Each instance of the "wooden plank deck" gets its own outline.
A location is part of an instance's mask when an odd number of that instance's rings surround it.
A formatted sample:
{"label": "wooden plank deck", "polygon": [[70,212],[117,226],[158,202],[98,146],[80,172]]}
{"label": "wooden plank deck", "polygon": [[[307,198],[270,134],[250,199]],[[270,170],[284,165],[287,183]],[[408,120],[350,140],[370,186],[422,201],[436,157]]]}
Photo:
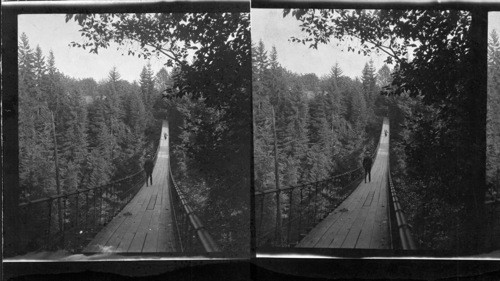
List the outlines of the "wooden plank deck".
{"label": "wooden plank deck", "polygon": [[390,248],[390,238],[388,222],[387,179],[389,136],[385,137],[384,130],[389,131],[389,122],[387,118],[384,118],[380,139],[380,146],[371,170],[371,182],[365,183],[363,180],[354,192],[331,213],[304,237],[297,246],[307,248],[350,248],[373,249],[386,249]]}
{"label": "wooden plank deck", "polygon": [[163,133],[168,133],[168,123],[164,120],[161,134],[160,147],[156,163],[153,172],[153,185],[148,186],[144,185],[135,196],[112,221],[105,226],[86,247],[83,252],[129,252],[133,253],[148,252],[175,252],[174,237],[168,179],[169,136],[165,141]]}

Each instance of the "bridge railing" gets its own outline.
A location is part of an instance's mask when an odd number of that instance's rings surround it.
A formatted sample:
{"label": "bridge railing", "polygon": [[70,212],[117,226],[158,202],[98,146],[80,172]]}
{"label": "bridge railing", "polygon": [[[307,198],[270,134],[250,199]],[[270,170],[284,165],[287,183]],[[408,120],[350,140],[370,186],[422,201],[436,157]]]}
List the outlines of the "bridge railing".
{"label": "bridge railing", "polygon": [[191,207],[185,195],[176,183],[173,177],[169,161],[169,182],[172,208],[173,218],[173,222],[175,226],[174,234],[176,239],[177,250],[181,252],[200,253],[207,253],[220,252],[219,247],[205,228],[202,222]]}
{"label": "bridge railing", "polygon": [[[349,171],[321,181],[277,189],[272,189],[254,192],[255,201],[256,239],[258,247],[268,246],[277,247],[293,247],[322,220],[336,208],[340,203],[344,201],[360,182],[364,175],[363,167],[359,167]],[[372,156],[373,161],[375,158],[380,144],[379,143]]]}
{"label": "bridge railing", "polygon": [[[75,190],[70,192],[63,191],[61,194],[26,202],[19,204],[20,217],[19,244],[22,251],[26,252],[44,250],[66,249],[81,250],[95,235],[98,231],[114,218],[135,195],[144,183],[146,178],[143,169],[124,178],[100,186]],[[155,154],[155,160],[158,153],[159,145]]]}
{"label": "bridge railing", "polygon": [[391,237],[392,248],[395,249],[409,250],[413,250],[418,249],[416,245],[411,234],[410,224],[408,224],[403,211],[400,204],[395,187],[392,180],[390,169],[390,163],[389,161],[387,172],[387,189],[389,205],[388,212],[390,233]]}

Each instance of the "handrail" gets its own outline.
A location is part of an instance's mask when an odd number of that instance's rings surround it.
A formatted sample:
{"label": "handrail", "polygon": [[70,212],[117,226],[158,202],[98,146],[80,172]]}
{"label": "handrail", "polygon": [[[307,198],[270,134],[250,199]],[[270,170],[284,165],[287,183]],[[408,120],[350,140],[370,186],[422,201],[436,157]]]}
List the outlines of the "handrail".
{"label": "handrail", "polygon": [[[348,196],[363,177],[362,166],[356,168],[319,181],[276,189],[261,190],[254,192],[256,216],[257,242],[259,246],[264,245],[283,246],[292,247],[299,241],[318,223],[322,220]],[[380,137],[378,144],[371,156],[374,163],[380,146]]]}
{"label": "handrail", "polygon": [[170,190],[174,192],[171,197],[173,201],[177,201],[181,204],[172,201],[172,205],[181,205],[177,208],[181,213],[175,211],[176,207],[172,208],[174,210],[174,220],[175,220],[178,239],[181,245],[181,251],[190,251],[189,247],[192,243],[191,238],[194,233],[197,237],[206,253],[220,252],[220,249],[206,229],[201,221],[190,206],[184,194],[177,185],[173,177],[169,157],[169,181],[171,186]]}
{"label": "handrail", "polygon": [[[278,191],[286,191],[290,189],[301,188],[305,188],[310,185],[319,183],[330,182],[348,174],[351,174],[357,172],[363,168],[364,167],[360,166],[356,168],[345,172],[341,174],[334,175],[333,177],[327,178],[319,181],[304,183],[297,185],[285,187],[279,189],[268,189],[259,191],[255,191],[254,194],[255,196],[266,195],[264,194],[274,193]],[[372,159],[374,163],[374,161],[378,151],[378,149],[380,146],[380,140],[377,146],[372,155]]]}
{"label": "handrail", "polygon": [[[140,170],[123,178],[101,185],[82,189],[78,188],[73,191],[60,194],[23,202],[18,205],[21,211],[20,218],[23,222],[20,230],[21,240],[28,251],[64,245],[68,242],[77,248],[84,246],[87,239],[113,218],[128,203],[143,184],[145,179],[144,170]],[[55,223],[53,213],[62,218],[59,224]],[[156,161],[160,147],[158,143],[154,157]],[[38,216],[32,216],[35,212]]]}
{"label": "handrail", "polygon": [[410,231],[410,227],[405,217],[402,209],[400,205],[399,200],[394,187],[391,176],[389,171],[388,176],[389,180],[388,183],[390,188],[390,192],[392,200],[392,206],[394,214],[396,219],[399,236],[400,247],[404,250],[413,250],[417,249],[417,248]]}
{"label": "handrail", "polygon": [[[417,249],[416,245],[411,234],[410,227],[406,219],[402,209],[400,205],[399,200],[392,179],[390,169],[390,151],[388,146],[387,180],[388,194],[389,194],[388,201],[390,205],[390,213],[389,226],[393,244],[394,248],[394,242],[398,242],[400,248],[404,250],[413,250]],[[392,229],[394,223],[396,223],[397,229],[397,233],[396,235],[398,239],[392,235],[392,231],[396,231],[396,229]]]}
{"label": "handrail", "polygon": [[[97,189],[101,190],[104,188],[108,188],[115,184],[118,184],[136,176],[139,174],[144,172],[144,168],[132,174],[125,177],[99,186],[81,189],[75,189],[77,191],[67,192],[63,190],[62,194],[45,197],[34,200],[28,200],[27,202],[23,202],[18,205],[20,207],[25,207],[32,204],[42,203],[56,199],[64,198],[95,190]],[[156,161],[160,145],[158,145],[155,154],[154,161]]]}
{"label": "handrail", "polygon": [[[300,188],[298,189],[306,188],[310,185],[320,183],[329,182],[346,175],[349,174],[354,173],[361,169],[363,167],[358,167],[358,168],[333,176],[333,177],[314,182],[305,183],[298,185],[281,188],[280,187],[279,191],[287,191],[285,190]],[[263,195],[265,194],[274,193],[278,191],[278,189],[267,189],[263,191],[258,191],[254,192],[254,195],[257,196]]]}

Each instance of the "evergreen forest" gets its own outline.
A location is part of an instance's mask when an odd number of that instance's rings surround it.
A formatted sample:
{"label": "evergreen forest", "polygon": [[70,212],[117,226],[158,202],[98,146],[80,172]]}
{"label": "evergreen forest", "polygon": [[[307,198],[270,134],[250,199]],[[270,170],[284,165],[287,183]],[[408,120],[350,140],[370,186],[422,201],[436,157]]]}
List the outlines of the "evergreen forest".
{"label": "evergreen forest", "polygon": [[158,89],[161,79],[169,79],[167,71],[163,68],[156,76],[151,70],[150,66],[144,66],[138,82],[131,83],[121,79],[115,68],[110,69],[107,79],[96,82],[93,78],[77,79],[66,76],[56,68],[56,59],[51,51],[45,55],[40,47],[32,48],[24,32],[20,37],[19,50],[19,115],[20,201],[31,201],[56,194],[56,184],[54,148],[57,144],[58,152],[59,179],[62,192],[66,192],[103,185],[113,180],[122,178],[141,169],[146,151],[152,149],[159,136],[158,131],[161,124],[153,116],[154,110],[153,105],[161,101]]}
{"label": "evergreen forest", "polygon": [[[278,61],[278,54],[275,47],[267,49],[263,42],[259,41],[252,47],[253,70],[254,147],[255,179],[255,191],[262,191],[276,189],[274,145],[274,131],[276,132],[279,185],[283,188],[321,181],[357,168],[361,165],[363,157],[374,152],[378,144],[383,117],[387,115],[387,97],[380,95],[381,89],[390,83],[391,71],[386,64],[379,69],[375,68],[372,61],[367,58],[364,68],[359,70],[359,77],[351,78],[343,74],[342,67],[332,59],[330,74],[320,77],[313,73],[297,74],[281,66]],[[272,213],[275,208],[276,201],[269,201],[265,207],[268,213]],[[266,232],[275,223],[271,220],[267,220],[260,231]]]}
{"label": "evergreen forest", "polygon": [[[490,237],[497,221],[489,203],[498,191],[498,112],[497,75],[498,37],[495,31],[489,35],[488,64],[489,69],[487,86],[485,69],[486,55],[486,27],[481,21],[482,14],[469,11],[447,10],[343,10],[285,9],[282,16],[296,19],[301,29],[301,34],[288,38],[292,43],[308,45],[314,52],[320,44],[341,44],[346,51],[364,55],[383,54],[387,65],[378,70],[370,70],[370,63],[363,70],[358,81],[342,77],[341,66],[334,65],[328,77],[316,78],[312,75],[297,75],[280,68],[276,61],[277,53],[273,50],[266,56],[262,44],[254,46],[253,90],[254,94],[255,181],[256,191],[273,188],[275,180],[271,124],[273,108],[275,113],[279,161],[279,178],[284,187],[324,179],[360,164],[360,152],[375,146],[382,115],[390,118],[390,170],[397,194],[418,249],[472,253],[491,250],[495,243]],[[486,85],[490,94],[486,96]]]}
{"label": "evergreen forest", "polygon": [[[157,147],[161,125],[161,107],[162,100],[159,89],[163,83],[170,83],[171,79],[165,68],[154,74],[149,64],[144,66],[138,79],[132,83],[122,79],[114,66],[110,69],[108,78],[96,82],[93,78],[77,79],[67,76],[56,68],[56,58],[51,50],[46,54],[39,46],[32,48],[28,38],[23,32],[20,37],[18,50],[19,70],[19,202],[30,202],[60,194],[71,194],[78,190],[83,190],[103,186],[142,171],[145,158],[149,155],[153,155]],[[37,228],[46,229],[50,225],[50,231],[55,233],[58,214],[53,212],[49,221],[44,207],[35,205],[34,209],[30,208],[23,210],[25,216],[29,216],[28,227],[23,230],[28,237],[37,232]],[[64,210],[64,225],[74,225],[76,220],[74,202],[69,197],[62,201],[65,206],[71,207]],[[113,202],[127,203],[123,199],[109,194],[105,194],[108,198],[100,210],[102,217],[110,216]],[[39,239],[25,241],[26,250],[53,249]],[[57,246],[72,251],[80,251],[82,246],[68,238],[65,244]],[[81,203],[85,198],[80,195]],[[92,233],[79,233],[85,235]]]}
{"label": "evergreen forest", "polygon": [[[82,42],[67,42],[72,46],[97,54],[111,42],[117,43],[125,54],[145,59],[145,65],[136,82],[131,83],[121,79],[115,68],[110,69],[108,77],[102,81],[71,78],[58,71],[53,53],[45,53],[38,47],[32,48],[24,33],[19,40],[19,164],[20,187],[17,194],[10,195],[19,199],[19,203],[107,184],[142,171],[145,155],[154,155],[160,135],[162,120],[168,120],[170,131],[170,161],[174,179],[190,205],[221,250],[236,256],[247,255],[250,243],[249,207],[251,143],[251,119],[249,13],[206,13],[202,14],[120,14],[66,15],[66,21],[75,21],[81,28]],[[47,248],[41,238],[8,250],[13,253]],[[146,59],[160,59],[166,66],[154,74]],[[37,223],[31,224],[27,232],[35,234],[38,226],[46,228],[45,211]],[[81,250],[82,244],[66,242],[62,249],[74,252]],[[56,228],[58,214],[51,214],[50,227]],[[100,212],[106,216],[110,212],[106,199]],[[79,214],[61,215],[70,220]],[[31,213],[31,220],[36,220],[37,214]],[[142,24],[129,28],[131,22]],[[82,194],[79,202],[87,202]],[[215,35],[207,30],[219,30]],[[110,21],[117,25],[111,28]]]}
{"label": "evergreen forest", "polygon": [[488,97],[487,120],[487,126],[486,130],[487,136],[487,150],[486,154],[487,158],[486,167],[486,173],[488,189],[488,197],[492,199],[500,197],[500,40],[496,30],[492,30],[489,36],[488,51]]}

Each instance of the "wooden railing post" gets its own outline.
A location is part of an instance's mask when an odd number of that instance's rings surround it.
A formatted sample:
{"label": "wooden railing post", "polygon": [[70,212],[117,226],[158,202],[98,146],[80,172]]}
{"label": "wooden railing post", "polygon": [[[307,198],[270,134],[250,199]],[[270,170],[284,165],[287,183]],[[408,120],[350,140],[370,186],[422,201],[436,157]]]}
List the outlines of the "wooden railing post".
{"label": "wooden railing post", "polygon": [[47,231],[46,244],[49,245],[50,243],[51,224],[52,216],[52,203],[53,203],[51,199],[50,200],[46,202],[48,202],[48,224]]}
{"label": "wooden railing post", "polygon": [[89,202],[89,198],[88,198],[90,190],[87,190],[85,194],[86,207],[85,218],[85,225],[87,229],[89,225],[88,222],[89,215],[90,209]]}
{"label": "wooden railing post", "polygon": [[[60,183],[59,176],[58,154],[58,150],[56,134],[55,127],[55,122],[53,113],[51,112],[52,129],[54,148],[55,169],[56,175],[56,180],[57,194],[60,195],[61,193]],[[58,207],[59,225],[60,231],[64,231],[63,222],[63,216],[61,213],[61,198],[58,198]]]}
{"label": "wooden railing post", "polygon": [[287,244],[290,244],[290,233],[291,229],[292,213],[293,195],[293,189],[290,190],[289,201],[289,210],[288,221],[287,238]]}
{"label": "wooden railing post", "polygon": [[275,122],[275,118],[274,107],[271,108],[272,112],[272,124],[274,139],[274,160],[275,172],[276,196],[276,227],[275,240],[278,244],[280,247],[281,243],[281,217],[280,194],[280,190],[279,171],[279,167],[277,145],[277,138]]}
{"label": "wooden railing post", "polygon": [[77,227],[79,224],[79,194],[77,193],[75,197],[75,203],[76,207],[75,216],[76,218],[75,221]]}
{"label": "wooden railing post", "polygon": [[63,200],[63,205],[62,216],[63,222],[62,229],[63,227],[62,234],[62,244],[64,248],[65,240],[65,227],[66,221],[65,223],[66,213],[66,207],[67,201],[66,203],[67,197],[64,193]]}
{"label": "wooden railing post", "polygon": [[299,215],[299,222],[298,231],[299,239],[302,229],[302,210],[303,194],[303,190],[304,189],[300,188],[300,196],[299,211],[298,209]]}
{"label": "wooden railing post", "polygon": [[264,217],[264,208],[265,198],[265,194],[262,194],[260,197],[262,198],[261,203],[260,210],[261,208],[260,213],[260,226],[258,227],[261,227],[263,223]]}
{"label": "wooden railing post", "polygon": [[103,196],[104,196],[102,188],[99,188],[100,199],[99,214],[99,225],[100,225],[104,224],[102,222],[102,216],[103,200]]}
{"label": "wooden railing post", "polygon": [[315,183],[315,187],[314,208],[314,213],[312,223],[314,223],[315,224],[317,220],[317,216],[318,202],[318,182]]}
{"label": "wooden railing post", "polygon": [[93,218],[93,226],[95,227],[97,224],[97,206],[96,201],[97,193],[97,189],[94,189],[93,192],[93,211],[94,209]]}

